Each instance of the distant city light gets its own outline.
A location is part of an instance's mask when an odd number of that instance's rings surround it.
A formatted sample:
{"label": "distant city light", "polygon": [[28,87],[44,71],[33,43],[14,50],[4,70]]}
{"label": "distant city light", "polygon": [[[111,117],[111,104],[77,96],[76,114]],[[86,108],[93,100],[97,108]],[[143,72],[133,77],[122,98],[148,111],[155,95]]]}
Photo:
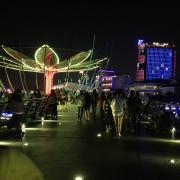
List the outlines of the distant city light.
{"label": "distant city light", "polygon": [[172,111],[176,110],[176,107],[175,106],[171,106],[171,110],[174,110]]}
{"label": "distant city light", "polygon": [[2,116],[8,117],[12,117],[13,115],[13,113],[4,112],[3,114],[2,112]]}
{"label": "distant city light", "polygon": [[99,132],[97,135],[97,137],[101,137],[102,136]]}
{"label": "distant city light", "polygon": [[172,159],[171,158],[170,163],[174,164],[176,162],[174,161],[176,160]]}
{"label": "distant city light", "polygon": [[167,43],[164,43],[154,42],[153,43],[154,46],[162,47],[166,47],[170,44]]}
{"label": "distant city light", "polygon": [[169,110],[170,108],[167,106],[165,106],[165,110]]}
{"label": "distant city light", "polygon": [[144,40],[138,40],[138,45],[139,45],[143,44]]}

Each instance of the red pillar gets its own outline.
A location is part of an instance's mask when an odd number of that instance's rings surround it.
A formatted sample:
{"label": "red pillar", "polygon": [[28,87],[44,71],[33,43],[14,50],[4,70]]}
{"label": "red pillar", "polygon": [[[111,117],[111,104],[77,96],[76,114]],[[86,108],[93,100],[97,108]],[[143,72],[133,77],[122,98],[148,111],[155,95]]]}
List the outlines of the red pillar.
{"label": "red pillar", "polygon": [[51,71],[47,71],[49,70],[45,71],[45,93],[48,94],[50,93],[53,85],[53,79],[55,72]]}

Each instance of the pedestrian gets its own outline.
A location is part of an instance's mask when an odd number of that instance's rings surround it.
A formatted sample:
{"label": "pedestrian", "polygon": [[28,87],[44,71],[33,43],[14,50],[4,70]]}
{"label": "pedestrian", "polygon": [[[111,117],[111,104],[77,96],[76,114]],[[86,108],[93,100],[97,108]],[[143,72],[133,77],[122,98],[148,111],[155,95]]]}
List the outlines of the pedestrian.
{"label": "pedestrian", "polygon": [[20,136],[22,135],[21,127],[21,123],[25,120],[23,119],[24,117],[24,102],[22,97],[22,93],[21,90],[17,89],[19,90],[15,90],[12,94],[10,98],[7,106],[9,110],[9,111],[13,113],[13,115],[8,124],[8,129],[12,129],[10,128],[15,127],[16,129],[17,135]]}
{"label": "pedestrian", "polygon": [[83,90],[81,90],[79,95],[77,96],[77,100],[78,114],[78,121],[80,121],[81,123],[83,112],[83,110],[85,102],[85,98],[83,92]]}
{"label": "pedestrian", "polygon": [[137,114],[137,106],[136,104],[137,100],[135,96],[135,92],[136,91],[132,90],[131,89],[130,94],[127,101],[127,105],[128,119],[128,128],[131,132],[132,133],[136,132],[137,128],[136,124]]}
{"label": "pedestrian", "polygon": [[97,89],[94,89],[91,95],[92,105],[92,111],[94,121],[96,118],[96,113],[98,98],[98,94],[96,90]]}
{"label": "pedestrian", "polygon": [[57,104],[57,99],[55,90],[52,89],[50,94],[48,98],[49,105],[51,110],[51,114],[53,115],[53,118],[57,120],[57,106],[58,102]]}
{"label": "pedestrian", "polygon": [[113,117],[111,108],[110,104],[111,106],[112,94],[109,92],[105,100],[103,105],[104,115],[104,124],[105,132],[108,133],[111,131],[113,122]]}
{"label": "pedestrian", "polygon": [[100,119],[102,123],[104,119],[104,113],[103,106],[105,99],[105,93],[103,92],[102,91],[99,98],[99,102],[100,114]]}
{"label": "pedestrian", "polygon": [[84,109],[85,111],[85,119],[89,121],[90,119],[90,113],[91,99],[90,93],[86,91],[84,95],[85,99]]}
{"label": "pedestrian", "polygon": [[114,121],[115,127],[116,135],[120,137],[121,135],[122,122],[124,114],[126,107],[126,102],[123,96],[123,93],[121,89],[117,90],[116,93],[114,93],[114,96],[111,103],[111,107]]}

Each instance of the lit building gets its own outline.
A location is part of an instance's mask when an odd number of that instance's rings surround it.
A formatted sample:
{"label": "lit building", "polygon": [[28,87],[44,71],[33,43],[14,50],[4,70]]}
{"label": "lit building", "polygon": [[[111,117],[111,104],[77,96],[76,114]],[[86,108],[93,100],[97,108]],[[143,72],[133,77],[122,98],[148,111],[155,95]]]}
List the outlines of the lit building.
{"label": "lit building", "polygon": [[155,95],[159,94],[164,95],[168,93],[170,93],[174,94],[176,90],[175,89],[176,84],[175,80],[176,64],[176,56],[175,45],[172,45],[168,43],[157,43],[159,42],[147,43],[143,41],[145,40],[139,40],[138,43],[138,55],[136,73],[136,82],[132,84],[129,88],[131,90],[138,91],[144,93],[149,93]]}
{"label": "lit building", "polygon": [[129,85],[131,84],[131,79],[130,75],[126,74],[120,74],[122,75],[117,75],[117,76],[113,78],[112,83],[112,87],[114,90],[117,89],[121,89],[126,93],[128,93],[129,89]]}
{"label": "lit building", "polygon": [[137,82],[144,81],[163,80],[170,80],[175,79],[176,61],[176,56],[175,45],[171,45],[168,43],[161,43],[155,42],[151,44],[143,42],[145,41],[143,40],[139,40],[138,43],[138,58],[137,62],[136,79]]}
{"label": "lit building", "polygon": [[114,77],[118,77],[114,74],[116,73],[112,70],[100,70],[97,75],[96,78],[95,83],[95,87],[103,91],[110,91],[113,87],[112,81]]}
{"label": "lit building", "polygon": [[152,95],[164,95],[164,96],[169,93],[173,94],[177,93],[178,89],[179,90],[176,86],[177,86],[177,82],[171,81],[169,82],[165,81],[167,82],[162,83],[164,82],[159,83],[157,82],[152,83],[148,82],[144,82],[132,83],[134,84],[130,85],[129,90],[132,90],[140,92],[141,94],[148,93]]}

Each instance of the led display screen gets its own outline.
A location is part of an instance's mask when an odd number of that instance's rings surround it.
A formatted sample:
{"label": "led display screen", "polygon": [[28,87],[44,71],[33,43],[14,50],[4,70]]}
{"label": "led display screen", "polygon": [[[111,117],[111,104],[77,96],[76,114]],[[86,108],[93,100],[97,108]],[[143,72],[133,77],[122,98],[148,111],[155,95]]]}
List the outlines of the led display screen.
{"label": "led display screen", "polygon": [[173,49],[169,48],[153,47],[149,47],[148,49],[147,47],[146,66],[146,80],[163,79],[171,79],[172,77],[172,72],[173,66],[172,68],[173,62]]}

